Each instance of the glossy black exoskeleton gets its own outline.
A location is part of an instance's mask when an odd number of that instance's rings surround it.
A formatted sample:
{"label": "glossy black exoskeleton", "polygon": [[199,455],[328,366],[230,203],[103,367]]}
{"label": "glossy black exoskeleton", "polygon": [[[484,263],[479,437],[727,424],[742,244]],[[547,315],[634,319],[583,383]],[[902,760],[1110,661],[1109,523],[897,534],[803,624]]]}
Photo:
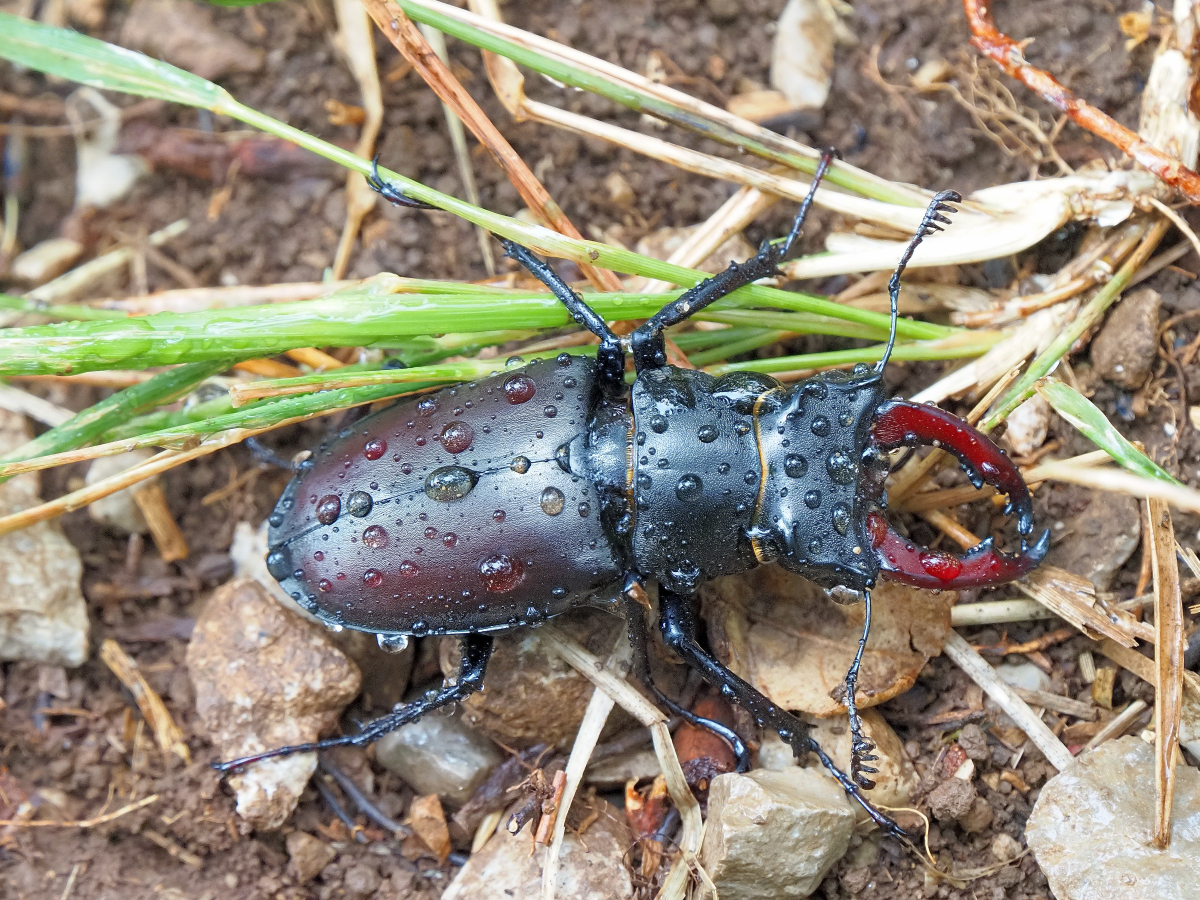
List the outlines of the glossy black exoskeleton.
{"label": "glossy black exoskeleton", "polygon": [[[544,262],[519,245],[505,241],[506,251],[554,291],[578,321],[602,339],[596,356],[560,355],[398,403],[353,425],[303,463],[270,518],[269,570],[298,603],[330,625],[377,633],[382,646],[401,646],[409,635],[463,634],[461,676],[435,696],[398,709],[353,735],[225,763],[226,769],[277,754],[344,744],[361,744],[479,688],[492,644],[490,632],[543,621],[583,602],[624,603],[639,674],[650,683],[643,608],[632,596],[638,581],[658,581],[662,638],[676,653],[791,744],[798,755],[812,750],[880,823],[893,827],[863,799],[871,745],[861,739],[853,700],[857,661],[847,678],[847,696],[855,738],[851,778],[838,770],[808,736],[805,726],[725,668],[698,643],[690,600],[704,581],[773,560],[825,586],[845,585],[866,597],[880,573],[929,588],[998,584],[1031,570],[1046,552],[1046,537],[1014,557],[982,545],[961,558],[916,547],[894,532],[881,513],[889,449],[933,442],[956,454],[974,476],[1007,491],[1023,535],[1033,528],[1029,494],[1016,469],[987,438],[942,411],[885,398],[882,375],[887,353],[876,367],[825,373],[788,387],[759,374],[710,375],[667,365],[662,331],[743,285],[773,274],[794,243],[830,157],[826,154],[788,237],[686,292],[622,340]],[[938,227],[956,194],[936,196],[891,280],[893,345],[900,274],[920,240]],[[704,722],[731,741],[744,765],[746,749],[728,728]],[[625,384],[625,353],[631,352],[637,374],[631,388]],[[656,690],[659,699],[678,714],[694,718]],[[385,198],[403,197],[376,179]]]}

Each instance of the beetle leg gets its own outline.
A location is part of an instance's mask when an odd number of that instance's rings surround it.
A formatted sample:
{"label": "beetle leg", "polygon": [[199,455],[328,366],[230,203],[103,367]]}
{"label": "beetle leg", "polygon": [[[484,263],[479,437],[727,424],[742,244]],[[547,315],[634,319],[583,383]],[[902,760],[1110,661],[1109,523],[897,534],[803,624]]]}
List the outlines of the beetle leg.
{"label": "beetle leg", "polygon": [[876,745],[862,735],[862,722],[855,697],[862,658],[870,632],[872,615],[871,595],[869,590],[863,590],[864,606],[864,621],[862,633],[858,643],[856,653],[845,677],[845,700],[851,733],[851,751],[850,774],[854,782],[863,789],[869,790],[875,787],[875,782],[868,776],[877,773],[878,769],[868,764],[879,760],[872,752]]}
{"label": "beetle leg", "polygon": [[394,205],[417,209],[437,209],[433,206],[410,197],[399,187],[383,180],[380,175],[378,167],[378,154],[372,159],[372,172],[366,179],[368,185],[384,198]]}
{"label": "beetle leg", "polygon": [[[1026,536],[1033,530],[1033,513],[1030,492],[1015,464],[985,435],[950,413],[935,407],[893,399],[880,406],[871,428],[871,447],[881,453],[903,446],[934,445],[957,456],[976,488],[988,484],[1009,495],[1005,512],[1016,512],[1017,531]],[[1015,580],[1035,568],[1045,556],[1049,547],[1048,529],[1032,546],[1022,539],[1020,555],[1008,555],[996,550],[989,538],[960,556],[918,547],[897,533],[880,512],[868,513],[868,530],[881,570],[903,583],[931,589],[952,589],[993,585]]]}
{"label": "beetle leg", "polygon": [[732,672],[698,644],[695,634],[695,622],[689,597],[660,589],[660,628],[665,644],[695,668],[726,697],[733,700],[752,714],[759,723],[776,731],[798,757],[808,752],[814,752],[822,764],[844,789],[868,814],[878,825],[897,837],[906,838],[907,834],[897,823],[875,808],[863,795],[858,785],[845,773],[841,771],[810,735],[808,725],[792,714],[778,707],[748,683]]}
{"label": "beetle leg", "polygon": [[633,649],[633,670],[658,701],[671,712],[694,726],[705,728],[729,743],[737,760],[736,771],[740,773],[748,770],[750,765],[750,752],[746,745],[732,729],[720,723],[700,716],[666,696],[654,683],[650,666],[648,644],[649,640],[643,608],[638,599],[625,593],[625,608],[630,642]]}
{"label": "beetle leg", "polygon": [[372,743],[384,735],[437,709],[464,698],[481,688],[488,661],[493,650],[493,638],[488,635],[467,634],[461,638],[461,662],[459,674],[454,683],[446,685],[431,698],[397,706],[392,712],[364,724],[357,734],[270,750],[225,762],[213,763],[212,767],[222,773],[235,772],[252,763],[271,758],[299,753],[325,750],[340,746],[362,746]]}
{"label": "beetle leg", "polygon": [[816,191],[835,155],[831,148],[822,152],[809,189],[794,220],[788,235],[778,245],[765,240],[756,255],[743,263],[732,262],[725,270],[685,291],[630,334],[630,343],[636,370],[659,368],[667,364],[663,334],[665,328],[682,322],[712,303],[757,280],[777,274],[779,264],[786,256],[800,232],[813,201]]}
{"label": "beetle leg", "polygon": [[618,337],[607,324],[554,270],[549,264],[535,255],[527,248],[513,241],[501,238],[507,256],[517,261],[548,288],[561,302],[576,322],[601,339],[597,355],[600,385],[610,397],[624,394],[625,355]]}

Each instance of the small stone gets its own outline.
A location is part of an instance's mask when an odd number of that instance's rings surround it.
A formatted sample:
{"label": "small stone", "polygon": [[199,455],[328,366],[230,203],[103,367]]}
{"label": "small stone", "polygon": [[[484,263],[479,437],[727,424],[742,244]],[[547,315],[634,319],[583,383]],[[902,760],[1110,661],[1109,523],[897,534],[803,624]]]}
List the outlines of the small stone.
{"label": "small stone", "polygon": [[1161,297],[1155,290],[1143,288],[1129,293],[1116,305],[1090,345],[1091,358],[1094,370],[1100,376],[1127,390],[1137,390],[1146,380],[1157,355],[1159,341],[1158,334]]}
{"label": "small stone", "polygon": [[[556,896],[573,900],[626,900],[635,896],[629,871],[623,858],[632,843],[632,836],[621,812],[598,798],[589,814],[598,816],[581,837],[568,827],[562,846],[556,882]],[[472,854],[442,895],[442,900],[512,900],[542,896],[542,865],[548,850],[545,845],[531,845],[528,833],[512,835],[501,826],[480,850]]]}
{"label": "small stone", "polygon": [[1092,500],[1086,508],[1063,522],[1062,539],[1054,544],[1045,562],[1086,578],[1092,582],[1098,591],[1108,591],[1114,575],[1125,563],[1137,548],[1141,538],[1139,505],[1136,499],[1124,494],[1110,493]]}
{"label": "small stone", "polygon": [[795,109],[818,109],[824,106],[831,88],[834,63],[835,29],[834,13],[831,7],[816,0],[789,0],[778,21],[774,39],[770,72],[770,84],[782,93]]}
{"label": "small stone", "polygon": [[[328,642],[323,631],[275,602],[256,581],[241,578],[223,585],[209,598],[198,618],[185,658],[196,692],[196,713],[223,760],[282,746],[310,742],[335,725],[340,712],[357,694],[362,680],[356,666]],[[256,763],[228,779],[237,796],[237,812],[257,829],[276,829],[288,818],[316,765],[316,754],[306,753]]]}
{"label": "small stone", "polygon": [[[523,749],[538,743],[567,746],[574,738],[595,688],[589,681],[555,654],[547,651],[540,641],[536,629],[520,628],[497,636],[482,691],[473,694],[461,703],[465,723],[505,746]],[[597,654],[607,655],[625,626],[620,619],[595,610],[579,609],[555,618],[556,625]],[[459,672],[458,638],[450,638],[442,643],[441,668],[448,677]],[[610,729],[629,722],[628,718],[614,714],[610,719]]]}
{"label": "small stone", "polygon": [[1025,837],[1057,900],[1136,900],[1195,897],[1200,878],[1200,770],[1186,765],[1176,766],[1171,842],[1165,850],[1156,850],[1152,842],[1155,816],[1154,749],[1135,736],[1109,741],[1079,756],[1075,763],[1043,785],[1026,827]]}
{"label": "small stone", "polygon": [[313,878],[337,856],[336,850],[317,838],[303,831],[297,831],[289,834],[286,839],[286,846],[289,857],[289,867],[293,876],[302,884]]}
{"label": "small stone", "polygon": [[756,770],[747,774],[727,773],[714,778],[710,787],[705,835],[701,851],[701,863],[714,881],[722,900],[767,900],[808,897],[847,850],[855,822],[855,813],[840,786],[822,771],[795,767],[782,771]]}
{"label": "small stone", "polygon": [[585,776],[586,783],[602,791],[622,790],[625,784],[632,780],[636,781],[651,780],[662,771],[654,750],[647,748],[609,757],[590,764],[586,769]]}
{"label": "small stone", "polygon": [[990,759],[991,751],[987,741],[986,735],[981,727],[973,723],[969,723],[962,728],[957,739],[958,744],[971,760],[982,762]]}
{"label": "small stone", "polygon": [[180,0],[137,0],[129,9],[120,35],[120,44],[166,61],[201,77],[212,80],[233,72],[249,73],[258,71],[263,65],[264,52],[241,41],[233,34],[216,26],[212,9]]}
{"label": "small stone", "polygon": [[990,846],[990,852],[998,862],[1007,863],[1016,859],[1022,852],[1021,844],[1014,838],[1006,833],[1000,832],[993,840]]}
{"label": "small stone", "polygon": [[376,743],[376,761],[401,778],[420,794],[437,794],[450,803],[460,805],[466,802],[501,759],[500,754],[488,739],[465,723],[460,716],[431,714],[385,735]]}
{"label": "small stone", "polygon": [[618,172],[612,172],[604,178],[604,184],[608,192],[610,201],[619,206],[629,206],[634,199],[634,191],[623,175]]}
{"label": "small stone", "polygon": [[976,796],[967,812],[957,819],[959,826],[968,834],[980,833],[992,824],[994,817],[994,810],[984,797]]}
{"label": "small stone", "polygon": [[[80,665],[87,659],[89,627],[86,603],[80,588],[82,566],[79,554],[63,534],[57,521],[45,521],[0,537],[0,660],[27,660],[71,668]],[[0,484],[0,515],[8,515],[40,503],[40,479],[37,473],[27,473]],[[15,450],[32,438],[32,432],[24,416],[0,410],[0,455]]]}
{"label": "small stone", "polygon": [[1038,393],[1016,408],[1006,419],[1007,425],[1004,436],[1015,456],[1025,456],[1040,448],[1047,439],[1050,416],[1050,406],[1047,400]]}
{"label": "small stone", "polygon": [[1021,663],[1002,663],[995,668],[996,675],[1007,685],[1030,691],[1048,691],[1051,685],[1049,676],[1039,668],[1031,663],[1023,662]]}
{"label": "small stone", "polygon": [[[94,521],[121,534],[147,534],[150,528],[134,498],[134,491],[151,484],[154,480],[147,480],[98,500],[88,507],[88,514]],[[154,454],[149,450],[135,450],[124,454],[100,457],[91,462],[85,477],[85,483],[89,486],[125,471],[150,459]]]}
{"label": "small stone", "polygon": [[940,822],[944,823],[954,821],[967,814],[977,796],[976,790],[971,783],[962,779],[952,777],[945,780],[929,794],[928,803],[931,814]]}
{"label": "small stone", "polygon": [[376,869],[361,862],[347,870],[344,876],[343,887],[348,895],[354,897],[364,897],[374,895],[380,886],[381,880]]}

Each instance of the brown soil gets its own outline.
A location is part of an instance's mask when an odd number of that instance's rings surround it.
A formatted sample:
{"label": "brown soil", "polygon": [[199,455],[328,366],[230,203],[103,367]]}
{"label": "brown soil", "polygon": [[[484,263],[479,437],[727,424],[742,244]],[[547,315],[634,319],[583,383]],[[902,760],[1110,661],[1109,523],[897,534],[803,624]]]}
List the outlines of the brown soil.
{"label": "brown soil", "polygon": [[[317,879],[301,886],[289,873],[283,833],[246,834],[234,815],[231,795],[207,768],[214,751],[195,729],[192,689],[182,659],[198,606],[232,571],[228,552],[235,523],[263,519],[281,489],[284,477],[267,469],[212,503],[204,499],[255,467],[240,447],[169,474],[165,490],[193,552],[182,564],[164,564],[150,546],[140,555],[77,512],[62,521],[83,556],[95,645],[112,636],[135,658],[186,734],[195,762],[184,770],[150,750],[132,760],[127,749],[138,714],[112,674],[96,658],[69,674],[70,699],[55,704],[86,709],[86,714],[40,717],[39,667],[20,663],[2,665],[0,785],[37,793],[66,819],[93,814],[115,786],[122,796],[160,794],[157,804],[94,829],[21,829],[0,839],[0,895],[16,898],[59,898],[72,877],[71,898],[437,897],[454,868],[423,859],[413,864],[391,840],[357,845],[314,792],[287,824],[333,840],[339,856]],[[834,88],[824,114],[796,134],[816,144],[840,147],[848,161],[883,176],[932,188],[974,189],[1030,176],[1031,158],[1004,153],[947,94],[909,93],[906,76],[931,59],[962,65],[972,57],[960,6],[953,0],[857,2],[850,27],[860,43],[838,49]],[[317,280],[332,258],[345,214],[340,175],[319,168],[288,180],[241,179],[217,221],[207,221],[212,183],[166,171],[144,178],[129,197],[89,223],[100,234],[152,230],[184,216],[195,224],[168,252],[203,285]],[[652,50],[665,54],[690,81],[683,86],[719,103],[751,82],[767,84],[772,31],[785,0],[587,0],[506,7],[509,21],[641,71]],[[475,50],[451,43],[456,71],[586,235],[616,234],[628,245],[655,227],[701,222],[733,190],[601,144],[534,125],[511,123],[491,94]],[[352,144],[356,130],[329,125],[324,101],[359,102],[354,82],[330,47],[331,11],[316,1],[217,11],[219,27],[268,53],[263,71],[221,80],[234,97],[329,140]],[[1027,56],[1127,125],[1134,125],[1154,41],[1126,53],[1116,18],[1139,2],[1034,0],[995,6],[999,26],[1018,38],[1034,38]],[[1048,898],[1047,886],[1031,857],[959,889],[934,883],[890,840],[868,840],[855,847],[822,885],[825,897]],[[351,277],[389,271],[408,276],[471,279],[485,274],[471,226],[445,215],[382,209],[368,245],[356,251]],[[379,147],[384,162],[443,191],[462,192],[439,101],[412,74],[385,85],[386,116]],[[907,694],[881,707],[926,775],[962,724],[945,713],[971,706],[972,683],[944,659],[935,659]],[[1051,768],[1033,751],[1016,768],[1028,791],[1004,782],[985,794],[994,822],[977,834],[935,824],[929,843],[942,865],[959,869],[993,865],[990,847],[1001,830],[1020,840],[1025,819]],[[74,156],[69,138],[35,138],[19,238],[26,248],[55,234],[72,206]],[[1129,433],[1186,480],[1200,470],[1200,443],[1191,428],[1163,437],[1178,396],[1173,369],[1164,375],[1168,395],[1130,425]],[[636,128],[638,116],[530,76],[530,95]],[[485,206],[510,215],[523,205],[496,165],[478,152],[473,156]],[[1152,280],[1170,314],[1200,307],[1192,277],[1168,272]],[[1057,146],[1069,163],[1119,159],[1111,149],[1068,124]],[[1039,517],[1051,522],[1088,505],[1086,492],[1062,487],[1039,491]],[[29,97],[48,90],[64,97],[72,88],[0,65],[0,90]],[[1076,641],[1049,650],[1060,688],[1074,696],[1084,690],[1076,669]],[[163,107],[143,121],[203,129],[209,118],[187,108]],[[395,779],[376,776],[376,795],[393,814],[402,814],[410,795]],[[752,242],[781,232],[792,212],[783,203],[748,230]],[[273,443],[290,451],[312,443],[327,426],[318,424],[275,435]],[[615,206],[602,180],[618,170],[635,191],[630,207]],[[44,481],[47,498],[68,490],[82,468],[52,471]],[[99,393],[52,388],[49,396],[76,409],[96,401]],[[906,392],[936,377],[934,367],[896,368]],[[127,7],[111,3],[100,36],[116,40]],[[152,264],[146,275],[151,290],[180,286],[169,271]],[[1128,595],[1137,579],[1137,553],[1112,586]],[[144,836],[151,831],[200,859],[196,867]],[[1110,414],[1129,405],[1109,387],[1095,397]],[[1005,767],[1011,754],[994,744],[994,760],[976,763],[983,774]],[[1050,122],[1048,107],[1010,84],[1018,101]],[[804,244],[815,249],[832,220],[820,213]],[[1008,628],[1013,642],[1035,637],[1049,625]],[[1197,522],[1180,516],[1176,530],[1194,546]],[[395,51],[379,42],[381,71],[394,67]],[[1053,266],[1054,245],[1032,253],[1038,265]],[[1120,681],[1117,697],[1146,691],[1141,683]],[[998,276],[981,266],[965,276],[982,284]],[[1090,450],[1061,423],[1054,434]],[[1000,640],[993,630],[973,636],[978,644]],[[1200,367],[1187,372],[1194,393],[1200,385]],[[1190,342],[1196,324],[1185,322],[1181,337]],[[1189,255],[1177,265],[1194,271],[1198,261]]]}

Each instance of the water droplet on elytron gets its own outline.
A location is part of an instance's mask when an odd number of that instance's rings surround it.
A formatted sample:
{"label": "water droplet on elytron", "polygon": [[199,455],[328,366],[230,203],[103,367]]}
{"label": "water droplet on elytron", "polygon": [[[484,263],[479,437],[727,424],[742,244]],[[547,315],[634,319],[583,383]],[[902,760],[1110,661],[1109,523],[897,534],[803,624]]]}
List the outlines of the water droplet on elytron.
{"label": "water droplet on elytron", "polygon": [[853,421],[853,417],[851,413],[847,411],[843,411],[839,416],[838,420],[840,425],[847,427],[851,425]]}
{"label": "water droplet on elytron", "polygon": [[371,439],[365,443],[363,454],[366,459],[373,461],[380,459],[386,453],[387,447],[386,441],[379,439]]}
{"label": "water droplet on elytron", "polygon": [[804,496],[804,503],[811,509],[815,509],[819,507],[823,496],[819,490],[809,490]]}
{"label": "water droplet on elytron", "polygon": [[427,443],[427,439],[424,435],[420,435],[415,438],[414,443],[419,447],[423,447]]}
{"label": "water droplet on elytron", "polygon": [[442,536],[442,543],[448,548],[452,548],[457,544],[458,536],[452,532],[448,532]]}
{"label": "water droplet on elytron", "polygon": [[817,399],[824,399],[828,393],[828,387],[823,381],[813,380],[805,383],[803,387],[804,392]]}
{"label": "water droplet on elytron", "polygon": [[806,459],[802,456],[798,454],[788,454],[785,458],[784,464],[785,472],[788,477],[795,478],[801,477],[806,473],[808,465]]}
{"label": "water droplet on elytron", "polygon": [[718,436],[718,429],[714,426],[710,424],[706,424],[699,427],[697,434],[699,440],[703,443],[712,443]]}
{"label": "water droplet on elytron", "polygon": [[438,399],[434,396],[426,396],[417,402],[416,407],[419,414],[426,417],[430,416],[437,411],[439,404]]}
{"label": "water droplet on elytron", "polygon": [[285,548],[277,548],[270,551],[266,559],[267,571],[277,580],[282,581],[290,576],[292,566],[290,552]]}
{"label": "water droplet on elytron", "polygon": [[679,500],[686,502],[694,500],[700,497],[703,492],[703,484],[701,478],[697,475],[689,473],[681,476],[676,485],[675,490],[676,495]]}
{"label": "water droplet on elytron", "polygon": [[514,355],[510,357],[506,360],[505,365],[508,368],[514,368],[522,366],[526,363],[522,357]]}
{"label": "water droplet on elytron", "polygon": [[438,532],[436,528],[431,526],[424,529],[424,537],[431,540],[438,538]]}
{"label": "water droplet on elytron", "polygon": [[510,377],[503,384],[503,390],[508,402],[515,405],[524,403],[531,399],[536,394],[536,385],[529,377],[523,374],[518,374]]}
{"label": "water droplet on elytron", "polygon": [[637,477],[637,487],[642,490],[649,490],[652,485],[652,480],[650,475],[646,473],[639,473]]}
{"label": "water droplet on elytron", "polygon": [[442,446],[448,453],[455,454],[461,453],[470,447],[474,439],[474,431],[470,425],[464,422],[453,422],[444,427],[441,433]]}
{"label": "water droplet on elytron", "polygon": [[580,502],[577,508],[578,514],[582,517],[586,518],[590,515],[591,509],[590,504],[586,502]]}
{"label": "water droplet on elytron", "polygon": [[524,474],[530,469],[530,461],[527,457],[521,456],[516,456],[513,460],[510,466],[511,470],[518,474]]}
{"label": "water droplet on elytron", "polygon": [[718,474],[725,475],[729,473],[731,467],[729,463],[723,462],[717,465],[717,470]]}
{"label": "water droplet on elytron", "polygon": [[810,553],[814,555],[820,552],[822,548],[822,543],[821,539],[816,537],[809,541],[808,549]]}
{"label": "water droplet on elytron", "polygon": [[319,500],[316,509],[316,517],[319,523],[326,525],[331,525],[337,520],[340,514],[341,504],[340,498],[335,495],[330,494],[323,497]]}
{"label": "water droplet on elytron", "polygon": [[844,503],[836,503],[833,508],[831,514],[832,525],[837,533],[843,536],[847,536],[851,522],[851,512],[849,506]]}
{"label": "water droplet on elytron", "polygon": [[552,418],[556,417],[558,412],[557,408],[553,405],[546,405],[543,410],[543,414],[548,418]]}
{"label": "water droplet on elytron", "polygon": [[810,426],[813,434],[820,437],[828,436],[831,429],[830,421],[824,416],[815,416]]}
{"label": "water droplet on elytron", "polygon": [[425,493],[430,499],[441,502],[451,502],[460,500],[470,492],[479,479],[475,472],[459,466],[446,466],[433,470],[425,480]]}
{"label": "water droplet on elytron", "polygon": [[364,585],[374,588],[380,586],[383,580],[382,574],[378,571],[373,569],[369,569],[364,573],[363,578]]}
{"label": "water droplet on elytron", "polygon": [[737,422],[734,427],[735,433],[739,436],[744,436],[750,432],[751,426],[745,422]]}
{"label": "water droplet on elytron", "polygon": [[656,433],[661,434],[665,432],[668,428],[668,423],[666,418],[660,415],[655,415],[650,418],[649,423],[650,428]]}
{"label": "water droplet on elytron", "polygon": [[324,560],[325,556],[322,551],[319,550],[314,552],[313,556],[314,560],[319,562]]}
{"label": "water droplet on elytron", "polygon": [[498,523],[502,523],[505,521],[506,515],[505,511],[501,509],[498,509],[493,512],[492,517],[493,521]]}
{"label": "water droplet on elytron", "polygon": [[832,480],[837,484],[848,485],[853,483],[857,474],[857,466],[852,455],[847,450],[839,449],[829,455],[826,462],[827,469]]}
{"label": "water droplet on elytron", "polygon": [[364,530],[362,537],[363,544],[368,548],[374,550],[381,550],[386,548],[389,543],[389,536],[386,530],[380,525],[371,525]]}
{"label": "water droplet on elytron", "polygon": [[347,511],[352,515],[356,517],[363,517],[370,513],[373,506],[373,499],[369,493],[362,491],[354,491],[349,494],[347,498]]}
{"label": "water droplet on elytron", "polygon": [[568,376],[563,379],[563,384],[564,388],[569,389],[574,389],[577,385],[577,380],[572,376]]}
{"label": "water droplet on elytron", "polygon": [[381,633],[377,635],[377,643],[380,649],[388,653],[399,653],[403,651],[408,647],[409,639],[407,635],[393,633],[389,634]]}
{"label": "water droplet on elytron", "polygon": [[411,475],[413,471],[412,465],[408,463],[401,464],[400,470],[403,475]]}
{"label": "water droplet on elytron", "polygon": [[318,589],[322,592],[328,592],[332,590],[333,584],[327,579],[320,579],[317,583]]}
{"label": "water droplet on elytron", "polygon": [[274,512],[268,517],[268,522],[271,527],[276,528],[282,525],[284,521],[284,515],[279,512]]}
{"label": "water droplet on elytron", "polygon": [[949,554],[932,550],[926,550],[919,553],[918,560],[926,572],[942,581],[947,581],[951,580],[960,574],[962,567],[959,559]]}
{"label": "water droplet on elytron", "polygon": [[543,490],[540,499],[540,504],[541,508],[547,515],[556,516],[560,514],[564,508],[565,498],[563,493],[559,489],[552,487],[548,487]]}
{"label": "water droplet on elytron", "polygon": [[517,587],[524,578],[524,567],[520,560],[511,558],[504,554],[495,554],[482,561],[479,566],[480,575],[486,589],[494,593],[506,593]]}
{"label": "water droplet on elytron", "polygon": [[564,352],[559,354],[556,358],[557,364],[562,367],[566,367],[570,366],[572,362],[572,355]]}
{"label": "water droplet on elytron", "polygon": [[417,576],[420,570],[415,564],[407,560],[401,562],[398,570],[400,575],[406,578],[412,578]]}
{"label": "water droplet on elytron", "polygon": [[746,473],[743,478],[744,483],[748,485],[752,485],[758,480],[758,476],[756,472],[751,471]]}

